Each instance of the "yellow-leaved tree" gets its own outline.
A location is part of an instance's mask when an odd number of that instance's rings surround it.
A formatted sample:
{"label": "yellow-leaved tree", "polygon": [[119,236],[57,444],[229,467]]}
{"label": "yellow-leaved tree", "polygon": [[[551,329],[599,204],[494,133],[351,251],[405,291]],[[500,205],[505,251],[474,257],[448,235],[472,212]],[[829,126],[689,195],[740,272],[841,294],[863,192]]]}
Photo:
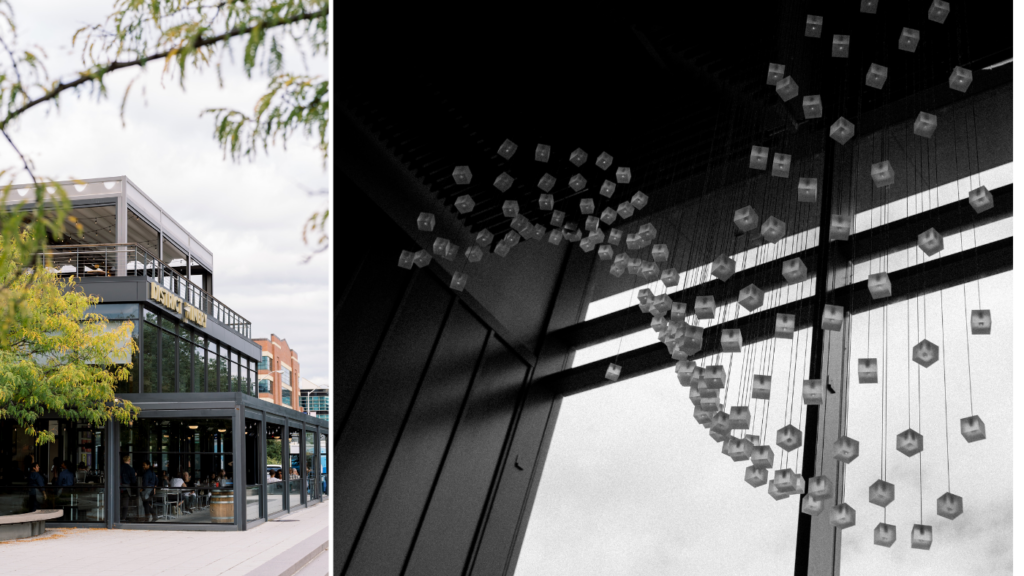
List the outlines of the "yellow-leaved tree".
{"label": "yellow-leaved tree", "polygon": [[[0,419],[12,419],[40,444],[54,441],[54,437],[48,430],[37,430],[33,424],[45,413],[102,427],[111,417],[125,424],[135,419],[140,411],[129,402],[115,398],[116,383],[128,380],[132,374],[131,358],[138,351],[132,336],[133,325],[129,322],[110,324],[103,316],[87,311],[100,300],[77,290],[73,278],[61,278],[45,269],[44,265],[24,266],[20,258],[0,258],[0,284],[7,287],[0,292],[0,317],[5,320],[0,327]],[[26,242],[25,237],[4,239],[0,252],[15,250]]]}

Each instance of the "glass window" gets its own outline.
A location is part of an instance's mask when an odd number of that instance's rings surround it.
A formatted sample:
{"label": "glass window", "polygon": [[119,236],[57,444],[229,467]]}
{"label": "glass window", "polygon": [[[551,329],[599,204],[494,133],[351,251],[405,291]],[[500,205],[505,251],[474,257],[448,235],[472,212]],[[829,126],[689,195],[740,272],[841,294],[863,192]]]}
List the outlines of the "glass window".
{"label": "glass window", "polygon": [[176,333],[178,324],[178,323],[169,317],[161,316],[160,319],[160,323],[161,327],[172,332]]}
{"label": "glass window", "polygon": [[[236,362],[231,362],[230,367],[230,372],[232,383],[232,391],[237,392],[244,391],[240,383],[239,375],[240,373],[239,364]],[[235,353],[232,353],[233,358]]]}
{"label": "glass window", "polygon": [[306,497],[307,501],[314,499],[320,498],[318,482],[316,482],[316,469],[314,465],[314,460],[317,452],[316,445],[315,433],[311,431],[307,431],[305,435],[306,439],[304,451],[305,463]]}
{"label": "glass window", "polygon": [[[129,320],[128,321],[132,326],[131,338],[136,344],[137,348],[130,359],[132,366],[131,373],[127,381],[117,381],[116,390],[117,393],[135,393],[139,392],[139,383],[138,378],[140,369],[138,348],[139,342],[139,332],[137,322]],[[118,321],[113,321],[109,323],[109,329],[118,329],[123,322]],[[120,364],[124,364],[129,358],[114,358],[115,363]]]}
{"label": "glass window", "polygon": [[291,391],[287,389],[282,389],[282,405],[292,406],[291,395]]}
{"label": "glass window", "polygon": [[223,392],[227,392],[231,391],[231,382],[229,370],[229,359],[225,356],[226,350],[224,347],[220,347],[221,354],[218,358],[218,367],[220,391]]}
{"label": "glass window", "polygon": [[231,451],[232,423],[230,418],[217,419],[211,418],[156,419],[142,418],[130,425],[121,425],[119,493],[121,505],[120,514],[122,522],[203,523],[234,523],[232,476],[233,456]]}
{"label": "glass window", "polygon": [[162,342],[161,357],[161,391],[166,393],[171,392],[175,392],[175,379],[177,368],[177,346],[177,339],[172,332],[163,331],[161,337]]}
{"label": "glass window", "polygon": [[108,320],[139,320],[139,304],[127,304],[119,303],[117,304],[98,304],[91,306],[87,309],[86,313],[94,313],[102,315]]}
{"label": "glass window", "polygon": [[281,381],[283,385],[292,386],[292,375],[291,370],[287,367],[283,367],[279,368],[282,370],[281,375]]}
{"label": "glass window", "polygon": [[181,392],[194,392],[192,374],[192,343],[186,339],[179,339],[178,358],[178,368],[179,388]]}
{"label": "glass window", "polygon": [[143,324],[143,357],[142,366],[143,392],[148,393],[154,393],[159,392],[158,351],[160,330],[152,324],[147,322]]}
{"label": "glass window", "polygon": [[271,357],[266,355],[260,357],[261,358],[259,362],[259,370],[266,371],[271,371]]}
{"label": "glass window", "polygon": [[271,393],[271,380],[267,379],[259,379],[259,393]]}
{"label": "glass window", "polygon": [[263,518],[262,493],[262,485],[266,476],[265,471],[260,469],[260,452],[262,444],[261,422],[253,419],[246,419],[244,444],[245,450],[245,514],[246,522],[251,522]]}
{"label": "glass window", "polygon": [[283,442],[283,426],[269,422],[266,427],[267,431],[266,458],[267,493],[267,512],[268,516],[282,511],[284,507],[284,502],[287,497],[287,479],[282,464]]}
{"label": "glass window", "polygon": [[303,503],[304,499],[304,495],[302,487],[303,482],[301,474],[302,466],[301,453],[302,455],[302,434],[300,429],[289,429],[289,468],[288,472],[289,482],[289,507],[293,511]]}
{"label": "glass window", "polygon": [[150,323],[157,324],[158,322],[158,317],[156,313],[147,308],[144,308],[143,311],[145,321]]}
{"label": "glass window", "polygon": [[205,360],[206,354],[206,350],[202,347],[196,345],[192,347],[193,361],[193,390],[196,392],[206,392],[206,387],[205,383],[206,369]]}

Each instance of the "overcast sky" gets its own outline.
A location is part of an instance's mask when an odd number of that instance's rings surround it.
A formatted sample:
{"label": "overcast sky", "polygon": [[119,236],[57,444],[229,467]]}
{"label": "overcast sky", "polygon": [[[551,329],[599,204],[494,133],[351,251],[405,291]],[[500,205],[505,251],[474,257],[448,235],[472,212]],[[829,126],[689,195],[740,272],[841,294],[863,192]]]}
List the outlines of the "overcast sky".
{"label": "overcast sky", "polygon": [[[224,89],[219,88],[214,74],[194,75],[187,81],[185,93],[173,80],[160,87],[161,63],[153,63],[136,83],[126,109],[124,128],[119,118],[120,95],[136,71],[119,72],[107,77],[110,99],[98,101],[85,91],[80,95],[64,94],[59,111],[40,106],[24,115],[11,136],[32,159],[39,174],[57,179],[126,175],[214,254],[215,296],[253,323],[253,337],[268,337],[272,333],[284,338],[298,354],[302,376],[323,384],[328,383],[328,255],[319,255],[306,265],[300,262],[309,251],[300,238],[304,220],[327,203],[327,198],[307,195],[306,190],[327,190],[330,179],[312,142],[294,139],[286,152],[279,149],[253,163],[226,161],[213,138],[212,117],[199,118],[201,110],[214,107],[233,107],[248,112],[266,86],[265,78],[247,79],[237,64],[224,63]],[[71,53],[71,36],[82,25],[103,22],[113,3],[106,1],[15,2],[19,46],[41,45],[47,53],[50,76],[65,78],[82,66]],[[309,73],[326,75],[329,69],[326,58],[308,59]],[[4,166],[11,165],[14,159],[9,148],[0,153]],[[296,57],[292,71],[302,72],[302,64]]]}

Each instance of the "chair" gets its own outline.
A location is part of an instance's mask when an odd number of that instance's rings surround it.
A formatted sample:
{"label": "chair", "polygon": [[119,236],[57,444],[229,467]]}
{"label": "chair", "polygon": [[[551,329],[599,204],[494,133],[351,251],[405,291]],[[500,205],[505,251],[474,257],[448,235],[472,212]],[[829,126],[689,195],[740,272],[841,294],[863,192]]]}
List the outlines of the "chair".
{"label": "chair", "polygon": [[[152,497],[154,510],[158,520],[162,518],[168,519],[167,510],[168,501],[167,500],[168,496],[165,490],[161,489],[153,489],[154,493]],[[162,513],[156,513],[158,506]]]}
{"label": "chair", "polygon": [[172,506],[175,513],[175,518],[179,517],[181,512],[180,508],[182,501],[180,492],[175,490],[174,491],[168,490],[165,494],[165,506]]}

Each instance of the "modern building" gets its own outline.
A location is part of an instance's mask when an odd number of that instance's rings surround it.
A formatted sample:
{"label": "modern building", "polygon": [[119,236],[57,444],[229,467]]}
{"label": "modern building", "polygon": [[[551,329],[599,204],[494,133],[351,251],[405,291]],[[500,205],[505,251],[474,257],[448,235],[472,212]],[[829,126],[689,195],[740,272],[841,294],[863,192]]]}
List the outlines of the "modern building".
{"label": "modern building", "polygon": [[[99,428],[50,415],[35,423],[56,433],[56,442],[38,446],[9,420],[0,420],[0,461],[14,481],[0,490],[0,515],[28,511],[28,489],[17,477],[27,459],[48,463],[59,457],[77,471],[76,485],[60,490],[44,490],[40,507],[64,509],[63,525],[85,527],[220,530],[246,530],[267,520],[321,502],[320,451],[329,429],[324,421],[258,398],[257,377],[262,348],[251,337],[251,322],[214,296],[214,258],[212,253],[126,176],[62,182],[72,204],[71,214],[84,226],[84,237],[68,236],[48,248],[54,274],[74,278],[78,289],[102,299],[93,309],[113,323],[131,322],[138,353],[131,359],[134,377],[120,385],[116,395],[142,409],[137,420],[129,426],[112,421]],[[152,471],[160,478],[189,480],[187,487],[146,486],[143,479]],[[17,202],[26,186],[15,188],[8,203]]]}
{"label": "modern building", "polygon": [[302,377],[300,384],[300,404],[301,408],[305,414],[312,415],[329,423],[329,411],[330,387],[326,385],[320,385]]}
{"label": "modern building", "polygon": [[[558,468],[549,459],[571,396],[634,388],[637,375],[658,376],[679,426],[700,435],[702,451],[735,467],[735,485],[661,483],[656,492],[689,504],[658,510],[688,530],[655,534],[628,503],[652,485],[620,486],[585,514],[567,513],[577,495],[559,491],[558,512],[571,518],[566,540],[608,531],[604,518],[629,515],[631,534],[613,530],[615,546],[586,548],[613,566],[648,567],[633,554],[687,560],[689,573],[743,573],[717,567],[738,548],[779,547],[749,516],[722,517],[733,490],[755,490],[786,517],[792,565],[776,573],[840,574],[840,563],[875,551],[871,534],[884,512],[867,499],[869,482],[846,485],[847,471],[875,470],[905,422],[881,439],[883,390],[909,389],[911,376],[944,374],[938,352],[911,361],[911,348],[925,336],[958,366],[967,352],[994,345],[1012,357],[1011,342],[987,337],[988,309],[974,282],[1012,270],[1012,28],[1010,3],[865,2],[700,3],[643,23],[613,20],[572,35],[559,23],[494,22],[441,36],[418,24],[354,30],[340,50],[370,50],[377,59],[348,67],[333,120],[341,135],[334,179],[351,225],[336,227],[335,325],[334,454],[336,461],[333,546],[335,574],[388,576],[415,573],[513,576],[538,509],[543,476]],[[744,483],[744,453],[719,450],[740,442],[772,444],[776,473],[789,466],[802,481],[823,475],[833,487],[822,514],[799,512],[801,498]],[[852,463],[846,409],[858,386],[857,358],[892,353],[892,367],[867,409],[880,433],[858,441],[879,456]],[[873,337],[868,355],[862,334],[874,310],[874,330],[885,324],[882,315],[938,305],[940,289],[967,287],[957,317],[913,327],[908,311],[898,340]],[[901,522],[897,546],[910,548],[913,524],[935,518],[935,500],[946,488],[946,465],[919,485],[919,462],[894,453],[913,473],[902,498],[913,501],[913,523]],[[777,350],[794,358],[789,395],[778,377],[769,398],[753,396],[754,380],[783,370],[767,351],[752,360],[750,348]],[[621,410],[621,420],[593,425],[592,433],[613,442],[642,427],[645,414]],[[738,534],[699,546],[662,546],[730,521]],[[936,519],[936,547],[962,541],[965,520]],[[752,410],[764,430],[731,430],[730,406]],[[843,498],[864,500],[857,526],[830,513]],[[920,422],[920,393],[941,399],[944,388],[915,381],[914,427]],[[602,458],[592,468],[615,478],[633,462]],[[606,477],[577,477],[580,491],[600,492]],[[1002,523],[975,518],[979,531],[1006,533]],[[695,453],[672,457],[697,470],[706,464]],[[975,470],[970,459],[954,477],[953,489]],[[800,399],[801,380],[826,392]],[[940,438],[942,414],[924,423]],[[973,533],[961,553],[969,557],[980,537]],[[554,555],[564,542],[547,540],[542,549]],[[788,417],[803,436],[782,434]],[[939,447],[922,468],[940,467]],[[695,378],[693,363],[717,378]],[[935,559],[914,549],[915,565]],[[952,431],[947,443],[967,444]],[[782,263],[798,258],[790,275]]]}
{"label": "modern building", "polygon": [[295,410],[300,410],[298,402],[298,383],[300,379],[300,368],[297,352],[290,348],[286,340],[271,333],[270,339],[260,338],[253,339],[261,347],[261,354],[258,369],[258,386],[260,398]]}

